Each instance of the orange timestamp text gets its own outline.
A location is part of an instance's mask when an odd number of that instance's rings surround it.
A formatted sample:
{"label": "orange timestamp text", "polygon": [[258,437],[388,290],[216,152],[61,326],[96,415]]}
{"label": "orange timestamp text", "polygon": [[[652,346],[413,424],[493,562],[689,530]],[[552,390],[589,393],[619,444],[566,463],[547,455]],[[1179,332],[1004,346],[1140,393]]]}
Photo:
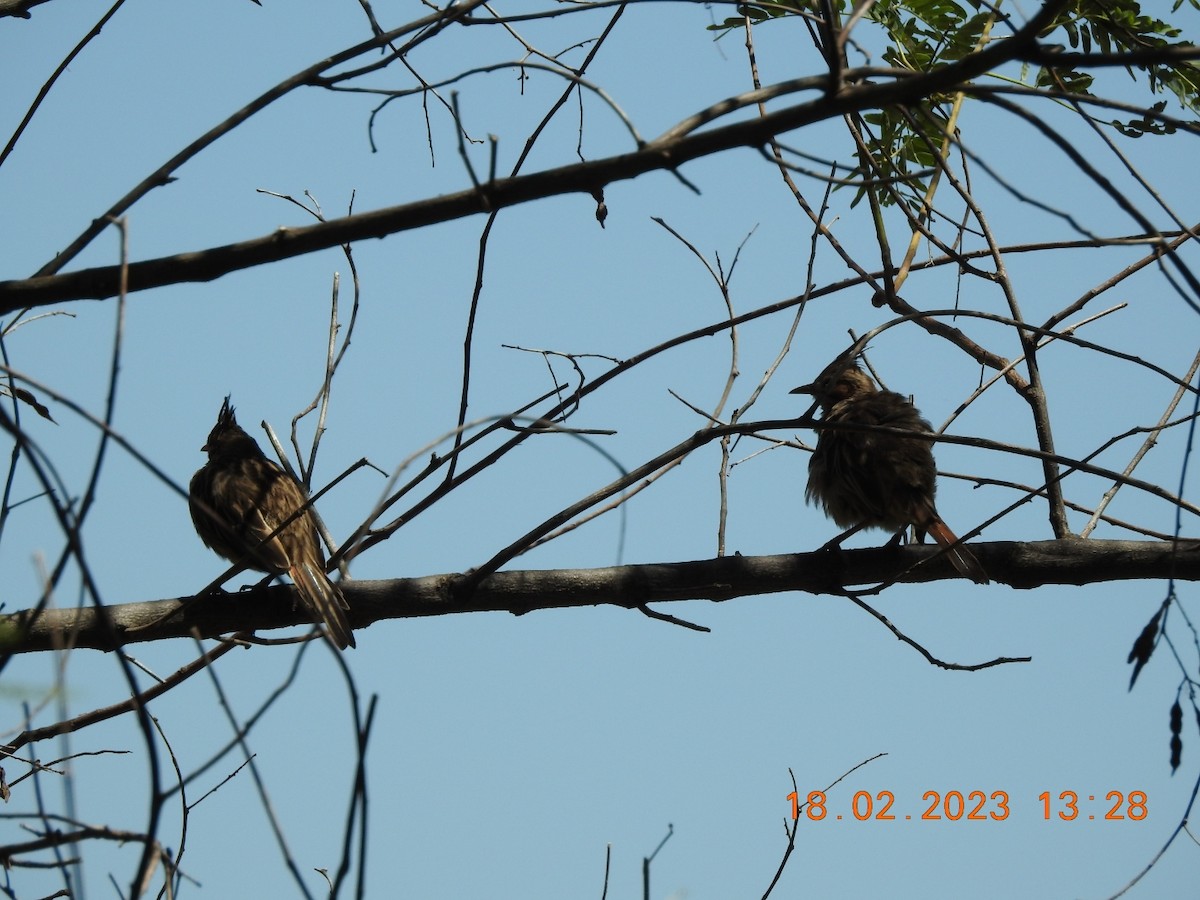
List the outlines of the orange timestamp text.
{"label": "orange timestamp text", "polygon": [[[793,821],[802,818],[814,821],[851,819],[861,821],[919,820],[924,821],[1005,821],[1011,814],[1010,794],[1006,791],[926,791],[921,797],[925,807],[918,815],[894,812],[895,796],[890,790],[874,792],[860,791],[854,793],[845,814],[830,808],[830,803],[824,791],[810,791],[803,803],[798,792],[788,793]],[[1069,789],[1055,796],[1045,790],[1037,796],[1043,820],[1072,821],[1076,820],[1141,821],[1148,817],[1148,799],[1145,792],[1137,790],[1126,792],[1110,789],[1099,802],[1096,794],[1083,795]]]}

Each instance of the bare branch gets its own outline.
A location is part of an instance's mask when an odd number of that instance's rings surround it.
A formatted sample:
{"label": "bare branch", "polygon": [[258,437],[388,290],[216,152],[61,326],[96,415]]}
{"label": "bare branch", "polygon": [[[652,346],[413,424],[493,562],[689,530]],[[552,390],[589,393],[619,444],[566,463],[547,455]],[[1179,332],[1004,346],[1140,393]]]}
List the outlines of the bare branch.
{"label": "bare branch", "polygon": [[[843,596],[846,586],[898,579],[905,583],[927,583],[957,576],[954,569],[935,546],[913,544],[903,547],[826,551],[759,557],[731,556],[702,561],[632,565],[593,569],[497,572],[478,582],[468,574],[449,574],[383,581],[342,581],[355,629],[387,619],[505,610],[518,615],[541,609],[612,605],[636,610],[649,603],[702,599],[718,601],[789,591]],[[972,542],[971,549],[995,580],[1023,590],[1051,584],[1079,585],[1133,579],[1200,580],[1200,539],[1181,542],[1071,540],[1035,542]],[[104,614],[125,640],[142,641],[288,627],[310,624],[294,606],[289,586],[256,587],[233,596],[208,598],[183,610],[187,598],[108,606]],[[114,637],[92,609],[45,611],[33,618],[20,612],[0,617],[0,629],[14,629],[10,652],[21,653],[52,649],[64,634],[71,634],[76,648],[113,649]],[[24,735],[13,744],[14,750],[28,741]],[[214,656],[227,651],[229,645],[213,651]],[[140,627],[154,621],[153,629]]]}

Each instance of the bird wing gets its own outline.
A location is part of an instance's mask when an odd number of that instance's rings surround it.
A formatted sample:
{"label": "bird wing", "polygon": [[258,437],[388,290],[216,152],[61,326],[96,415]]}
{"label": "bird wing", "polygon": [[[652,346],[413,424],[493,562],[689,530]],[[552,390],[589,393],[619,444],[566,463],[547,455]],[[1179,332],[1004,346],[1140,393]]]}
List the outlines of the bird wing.
{"label": "bird wing", "polygon": [[[822,439],[827,451],[814,456],[810,469],[820,467],[817,483],[836,483],[841,491],[823,493],[825,509],[838,524],[845,527],[865,521],[872,526],[897,529],[913,523],[921,524],[930,516],[936,471],[928,442],[892,434],[845,430],[827,433]],[[856,425],[877,426],[927,432],[933,430],[909,402],[894,392],[880,392],[837,404],[826,417],[829,421]],[[810,498],[815,491],[810,477]]]}
{"label": "bird wing", "polygon": [[[324,557],[312,514],[306,510],[280,529],[279,533],[263,544],[262,553],[270,555],[291,578],[303,603],[317,622],[324,623],[329,640],[339,649],[356,646],[345,612],[349,607],[341,592],[324,571]],[[282,472],[272,483],[267,500],[252,512],[250,520],[264,537],[280,527],[298,509],[307,504],[307,498],[298,483]]]}
{"label": "bird wing", "polygon": [[230,561],[244,561],[249,565],[256,568],[262,567],[256,556],[249,554],[244,534],[245,504],[238,502],[239,491],[232,489],[231,476],[205,467],[198,471],[191,480],[189,494],[189,510],[197,532],[205,545]]}
{"label": "bird wing", "polygon": [[[245,560],[248,565],[265,572],[285,572],[292,565],[285,544],[280,535],[268,538],[284,519],[274,520],[269,510],[282,504],[273,502],[273,496],[290,485],[284,470],[264,458],[244,459],[240,464],[210,472],[206,491],[192,491],[193,495],[212,498],[213,512],[200,511],[211,529],[205,543],[230,560]],[[288,515],[304,502],[302,495],[296,490],[299,500],[286,504]],[[197,503],[192,502],[193,518],[197,516]]]}
{"label": "bird wing", "polygon": [[[253,547],[255,557],[269,566],[272,571],[288,571],[292,566],[294,561],[288,552],[286,543],[282,538],[287,529],[271,536],[287,516],[277,519],[267,513],[261,508],[255,508],[249,512],[245,519],[245,536],[247,547]],[[294,510],[294,506],[286,512],[289,516]]]}

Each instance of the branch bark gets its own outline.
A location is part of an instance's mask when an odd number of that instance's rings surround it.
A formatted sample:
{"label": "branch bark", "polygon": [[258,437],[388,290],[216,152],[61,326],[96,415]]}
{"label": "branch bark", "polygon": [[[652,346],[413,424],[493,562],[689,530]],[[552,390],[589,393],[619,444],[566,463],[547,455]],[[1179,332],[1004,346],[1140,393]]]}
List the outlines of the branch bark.
{"label": "branch bark", "polygon": [[[520,615],[536,610],[609,604],[633,610],[648,603],[701,599],[717,601],[788,591],[837,596],[851,593],[850,586],[893,582],[926,583],[955,577],[955,570],[934,545],[913,545],[753,557],[733,556],[697,561],[632,565],[592,569],[505,571],[490,575],[469,592],[459,589],[469,583],[469,574],[448,574],[386,580],[343,581],[342,590],[351,607],[350,621],[357,628],[388,619],[492,611]],[[4,653],[25,653],[70,647],[109,650],[131,643],[193,636],[211,637],[241,631],[260,631],[307,624],[289,586],[270,586],[196,600],[190,597],[108,606],[102,613],[92,608],[20,612],[0,617]],[[994,580],[1021,590],[1052,584],[1082,585],[1132,579],[1200,580],[1200,542],[1070,540],[972,543],[971,548]]]}
{"label": "branch bark", "polygon": [[0,17],[16,17],[28,19],[32,17],[30,10],[35,6],[48,1],[49,0],[0,0]]}

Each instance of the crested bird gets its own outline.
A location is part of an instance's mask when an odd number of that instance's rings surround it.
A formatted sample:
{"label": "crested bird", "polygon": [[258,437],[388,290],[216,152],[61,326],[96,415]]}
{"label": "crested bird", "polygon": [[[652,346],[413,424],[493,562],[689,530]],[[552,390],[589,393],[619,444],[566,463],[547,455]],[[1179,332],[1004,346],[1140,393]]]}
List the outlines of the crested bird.
{"label": "crested bird", "polygon": [[[938,542],[959,574],[984,585],[989,579],[982,566],[940,517],[935,505],[936,469],[930,442],[919,437],[873,431],[829,428],[821,430],[809,464],[806,500],[819,503],[836,524],[849,530],[830,543],[834,545],[860,529],[874,527],[897,532],[897,539],[912,525],[919,543],[927,532]],[[933,435],[933,429],[909,399],[895,392],[878,389],[870,377],[858,367],[852,356],[843,355],[827,367],[813,383],[796,388],[791,393],[812,395],[822,411],[822,422],[828,425],[880,426]]]}
{"label": "crested bird", "polygon": [[317,533],[316,522],[303,486],[279,465],[266,457],[255,440],[238,425],[228,396],[202,449],[209,459],[192,477],[189,490],[189,506],[194,526],[203,543],[229,561],[271,574],[288,574],[302,603],[315,621],[324,625],[328,640],[339,649],[357,646],[345,612],[349,608],[339,587],[326,575],[324,554]]}

